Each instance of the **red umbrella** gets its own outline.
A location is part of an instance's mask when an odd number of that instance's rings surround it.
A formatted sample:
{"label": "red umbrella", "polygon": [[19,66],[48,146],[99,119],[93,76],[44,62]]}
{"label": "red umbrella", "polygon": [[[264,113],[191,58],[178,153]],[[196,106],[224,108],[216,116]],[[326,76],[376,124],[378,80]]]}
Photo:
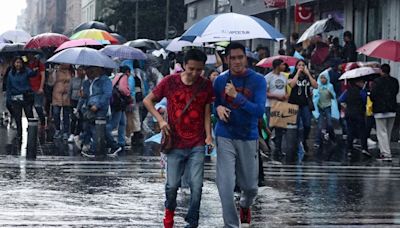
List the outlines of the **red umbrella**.
{"label": "red umbrella", "polygon": [[265,58],[259,61],[256,66],[262,67],[265,68],[272,68],[272,62],[277,59],[281,59],[282,60],[290,66],[295,66],[295,65],[298,60],[297,58],[290,56],[280,55],[275,56],[266,58]]}
{"label": "red umbrella", "polygon": [[316,46],[311,55],[311,63],[313,64],[320,65],[324,63],[327,58],[329,54],[329,48],[328,44],[322,42],[318,42],[316,45]]}
{"label": "red umbrella", "polygon": [[398,62],[400,62],[400,41],[392,40],[375,40],[359,48],[357,51],[358,52],[371,57],[380,58]]}
{"label": "red umbrella", "polygon": [[56,48],[66,41],[70,41],[68,37],[64,35],[55,33],[45,33],[35,36],[29,40],[25,47],[26,48],[33,49],[48,48],[52,47]]}

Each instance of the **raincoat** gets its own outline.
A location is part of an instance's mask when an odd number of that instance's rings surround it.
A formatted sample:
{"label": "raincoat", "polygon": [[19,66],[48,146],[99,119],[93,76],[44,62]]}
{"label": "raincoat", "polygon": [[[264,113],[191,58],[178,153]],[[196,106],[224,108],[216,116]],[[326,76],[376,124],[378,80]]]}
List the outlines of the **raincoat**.
{"label": "raincoat", "polygon": [[[330,83],[330,79],[328,71],[323,71],[317,79],[318,87],[319,88],[313,89],[313,102],[315,109],[312,113],[315,118],[318,119],[320,115],[319,111],[318,104],[320,97],[319,89],[326,87],[328,90],[333,96],[331,100],[331,117],[335,119],[339,119],[340,115],[338,107],[338,104],[336,100],[336,93],[335,93],[333,85]],[[323,85],[320,80],[321,75],[324,75],[327,80],[327,84]]]}
{"label": "raincoat", "polygon": [[96,117],[107,117],[110,113],[110,101],[112,94],[112,81],[105,75],[101,75],[103,76],[98,77],[91,81],[86,79],[83,84],[83,96],[80,100],[80,104],[78,105],[81,109],[83,113],[88,110],[90,106],[95,105],[98,110],[96,113]]}

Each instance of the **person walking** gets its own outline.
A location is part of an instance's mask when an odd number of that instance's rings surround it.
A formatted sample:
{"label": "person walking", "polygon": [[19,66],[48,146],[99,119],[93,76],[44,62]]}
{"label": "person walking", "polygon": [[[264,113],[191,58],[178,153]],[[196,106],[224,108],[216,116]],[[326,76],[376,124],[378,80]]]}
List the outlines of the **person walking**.
{"label": "person walking", "polygon": [[78,108],[78,103],[81,96],[81,91],[83,83],[85,79],[86,74],[83,66],[79,66],[76,71],[76,76],[72,78],[70,85],[70,89],[69,90],[71,107],[73,111],[72,115],[71,116],[71,124],[70,126],[71,134],[68,140],[69,142],[73,142],[74,141],[74,137],[79,136],[82,130],[82,118],[83,118],[82,114]]}
{"label": "person walking", "polygon": [[295,71],[289,77],[289,84],[292,89],[290,95],[288,103],[299,105],[297,117],[297,128],[298,134],[299,146],[303,146],[306,155],[308,155],[309,150],[308,149],[307,141],[311,128],[311,113],[315,108],[312,102],[312,93],[311,89],[319,87],[317,83],[313,76],[308,69],[305,60],[298,60],[295,66]]}
{"label": "person walking", "polygon": [[[163,133],[169,135],[173,140],[172,149],[166,154],[167,158],[167,178],[165,188],[166,197],[165,204],[165,216],[163,220],[164,227],[169,228],[173,228],[175,210],[177,206],[176,200],[178,188],[180,187],[184,172],[186,167],[188,174],[189,183],[191,198],[188,212],[184,220],[189,224],[185,227],[198,227],[199,213],[203,182],[205,150],[205,145],[212,145],[211,124],[211,104],[213,96],[212,84],[208,79],[201,77],[207,57],[201,50],[193,49],[185,53],[184,62],[185,71],[177,74],[166,76],[144,100],[144,104],[147,109],[157,120]],[[167,108],[168,121],[164,120],[160,113],[153,106],[164,97],[168,99]]]}
{"label": "person walking", "polygon": [[[266,83],[263,76],[248,68],[247,63],[245,48],[242,44],[232,42],[226,49],[226,61],[229,66],[229,70],[217,77],[214,83],[214,91],[216,95],[215,104],[218,116],[216,127],[217,147],[217,185],[222,206],[223,216],[225,227],[239,227],[241,223],[251,223],[251,207],[258,191],[258,176],[259,172],[258,147],[258,119],[262,117],[265,111],[266,93]],[[236,209],[234,197],[234,193],[235,183],[241,189],[240,208],[240,222]]]}
{"label": "person walking", "polygon": [[16,122],[17,128],[17,139],[20,140],[22,139],[22,110],[24,110],[26,118],[33,118],[33,112],[32,108],[34,100],[34,94],[29,82],[29,79],[36,76],[37,72],[37,67],[33,71],[24,65],[24,60],[20,57],[16,57],[13,62],[12,67],[8,74],[7,79],[7,87],[6,96],[7,101],[10,105],[11,110],[11,114],[14,118]]}
{"label": "person walking", "polygon": [[[280,59],[277,59],[272,62],[273,67],[273,71],[266,75],[265,78],[267,85],[267,89],[266,96],[267,94],[266,107],[266,111],[267,121],[269,124],[271,108],[276,102],[281,101],[287,101],[289,97],[286,88],[288,82],[287,78],[283,73],[286,67],[284,61]],[[275,146],[275,150],[273,154],[273,159],[277,161],[281,160],[283,156],[282,151],[282,139],[285,129],[277,127],[275,127],[275,135],[274,140]]]}
{"label": "person walking", "polygon": [[397,106],[396,97],[399,91],[399,85],[398,80],[390,75],[390,65],[386,64],[381,65],[382,72],[382,76],[374,80],[371,91],[370,97],[373,104],[373,111],[376,123],[376,127],[379,147],[380,151],[379,159],[386,161],[391,161],[392,157],[390,145],[392,129],[393,127],[396,115],[396,108]]}
{"label": "person walking", "polygon": [[[56,71],[56,79],[53,90],[52,99],[52,106],[53,116],[56,132],[55,130],[54,138],[57,139],[62,137],[64,140],[68,140],[70,128],[70,116],[71,110],[70,95],[69,91],[70,87],[70,82],[73,76],[74,72],[73,67],[69,64],[61,64]],[[62,113],[62,122],[61,119],[61,111]]]}

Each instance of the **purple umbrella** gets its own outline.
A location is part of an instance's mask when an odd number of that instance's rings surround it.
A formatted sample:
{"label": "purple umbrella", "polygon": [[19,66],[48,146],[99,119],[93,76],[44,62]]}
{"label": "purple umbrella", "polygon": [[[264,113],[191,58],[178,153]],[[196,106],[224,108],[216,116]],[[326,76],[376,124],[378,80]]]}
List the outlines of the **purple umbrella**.
{"label": "purple umbrella", "polygon": [[139,49],[124,45],[109,45],[100,50],[100,51],[104,54],[114,58],[127,59],[143,60],[147,59],[147,56]]}

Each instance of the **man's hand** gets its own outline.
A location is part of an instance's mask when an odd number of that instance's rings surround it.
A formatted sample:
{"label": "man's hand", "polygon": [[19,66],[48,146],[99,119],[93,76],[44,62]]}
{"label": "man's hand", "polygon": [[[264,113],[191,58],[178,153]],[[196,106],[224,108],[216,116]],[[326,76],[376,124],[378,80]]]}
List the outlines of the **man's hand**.
{"label": "man's hand", "polygon": [[39,94],[43,94],[44,92],[43,88],[39,88],[37,92]]}
{"label": "man's hand", "polygon": [[228,122],[229,120],[229,118],[231,110],[221,105],[217,107],[217,112],[219,119],[220,119],[225,122]]}
{"label": "man's hand", "polygon": [[167,135],[169,135],[171,130],[169,125],[168,124],[165,120],[163,120],[159,122],[160,127],[161,131],[162,131]]}
{"label": "man's hand", "polygon": [[212,136],[208,136],[207,138],[206,136],[205,143],[207,145],[212,145],[214,147],[213,143],[213,139]]}
{"label": "man's hand", "polygon": [[92,112],[97,112],[98,109],[97,108],[95,105],[92,105],[90,109]]}
{"label": "man's hand", "polygon": [[237,94],[237,92],[235,86],[232,84],[234,83],[228,82],[225,87],[225,93],[229,96],[235,98],[236,98]]}

